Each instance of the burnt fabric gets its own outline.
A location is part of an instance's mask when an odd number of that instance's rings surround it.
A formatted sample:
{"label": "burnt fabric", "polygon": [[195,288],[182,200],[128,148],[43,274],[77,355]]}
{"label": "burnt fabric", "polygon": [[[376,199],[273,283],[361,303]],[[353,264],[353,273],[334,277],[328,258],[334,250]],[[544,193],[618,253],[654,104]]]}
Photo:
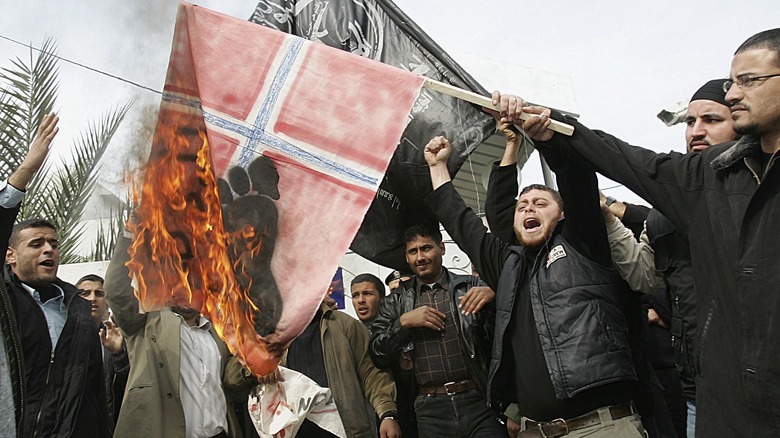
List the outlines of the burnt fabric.
{"label": "burnt fabric", "polygon": [[[397,269],[408,269],[404,256],[403,230],[413,224],[434,222],[436,218],[424,202],[424,196],[432,191],[429,172],[421,150],[433,136],[442,135],[452,140],[453,151],[448,163],[450,174],[454,175],[476,147],[495,132],[495,121],[477,106],[444,94],[423,89],[412,110],[409,124],[403,134],[378,191],[351,246],[358,254],[379,264]],[[250,21],[401,68],[417,74],[484,95],[488,93],[416,24],[390,0],[341,0],[317,1],[282,0],[271,2],[260,0]]]}
{"label": "burnt fabric", "polygon": [[275,369],[284,347],[303,330],[314,314],[376,191],[415,104],[423,79],[409,72],[182,2],[179,9],[166,84],[149,162],[147,166],[129,265],[143,309],[152,311],[172,302],[201,310],[213,323],[234,354],[240,356],[255,374],[264,375]]}

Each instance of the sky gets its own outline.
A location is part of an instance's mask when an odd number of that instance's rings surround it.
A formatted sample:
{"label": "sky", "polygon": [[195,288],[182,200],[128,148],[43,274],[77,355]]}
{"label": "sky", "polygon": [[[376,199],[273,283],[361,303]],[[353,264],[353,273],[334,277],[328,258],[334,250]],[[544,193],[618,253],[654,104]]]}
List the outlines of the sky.
{"label": "sky", "polygon": [[[780,3],[774,0],[746,1],[675,1],[629,2],[620,0],[536,2],[512,0],[396,0],[396,4],[444,49],[465,66],[478,64],[523,66],[534,71],[550,73],[550,82],[561,77],[570,79],[569,104],[585,125],[612,133],[628,142],[659,151],[684,150],[683,126],[667,127],[655,118],[659,110],[686,99],[705,81],[727,75],[732,55],[738,45],[756,32],[778,26]],[[37,46],[48,36],[57,40],[59,55],[160,91],[164,82],[177,3],[172,0],[103,0],[23,1],[1,0],[0,35]],[[116,168],[145,107],[159,104],[159,95],[81,68],[61,63],[58,107],[62,131],[54,146],[58,154],[65,156],[77,134],[106,112],[133,99],[135,103],[107,154],[104,180],[113,181],[121,171]],[[510,83],[512,88],[500,90],[521,95],[534,95],[545,83],[526,83],[502,69],[484,68],[475,76],[488,91]],[[246,20],[258,3],[254,0],[209,0],[199,4]],[[29,59],[29,50],[0,38],[0,66],[8,67],[12,58]],[[640,201],[635,195],[603,178],[600,186],[619,199]],[[542,181],[537,162],[530,161],[523,173],[523,185]]]}

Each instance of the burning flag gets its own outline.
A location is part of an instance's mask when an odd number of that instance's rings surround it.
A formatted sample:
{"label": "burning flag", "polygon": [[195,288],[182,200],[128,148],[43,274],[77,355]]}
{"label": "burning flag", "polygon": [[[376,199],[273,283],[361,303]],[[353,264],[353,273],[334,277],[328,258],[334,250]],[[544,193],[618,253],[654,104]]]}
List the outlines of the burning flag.
{"label": "burning flag", "polygon": [[[438,134],[447,137],[452,143],[453,151],[448,163],[450,174],[454,176],[473,150],[495,132],[494,119],[477,106],[449,95],[423,89],[411,112],[410,121],[395,152],[378,192],[351,246],[360,255],[379,264],[397,269],[409,269],[404,257],[403,229],[413,224],[436,222],[435,216],[425,204],[424,198],[431,190],[429,172],[422,151],[429,140]],[[250,21],[410,71],[416,74],[486,96],[488,92],[475,80],[391,0],[276,0],[272,2],[260,0]]]}
{"label": "burning flag", "polygon": [[331,277],[361,224],[409,118],[423,79],[411,73],[185,3],[179,9],[163,99],[143,184],[134,241],[128,266],[137,283],[136,293],[143,309],[150,310],[173,304],[197,308],[212,321],[229,348],[258,376],[275,370],[282,351],[309,323],[330,284]]}

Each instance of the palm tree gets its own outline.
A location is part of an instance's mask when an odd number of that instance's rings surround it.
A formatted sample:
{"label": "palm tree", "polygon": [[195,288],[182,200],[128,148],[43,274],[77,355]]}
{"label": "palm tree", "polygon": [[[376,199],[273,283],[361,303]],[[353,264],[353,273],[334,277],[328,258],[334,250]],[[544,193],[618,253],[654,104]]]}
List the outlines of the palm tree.
{"label": "palm tree", "polygon": [[[98,250],[89,256],[78,255],[75,251],[85,231],[81,217],[86,202],[90,199],[97,177],[98,164],[110,141],[132,104],[128,102],[109,111],[96,122],[91,123],[75,142],[70,159],[54,165],[48,161],[28,187],[24,203],[19,214],[19,220],[36,217],[45,218],[57,226],[60,239],[60,255],[62,264],[109,259],[111,244],[117,230],[102,227],[98,234]],[[45,39],[39,52],[30,48],[30,60],[26,62],[18,58],[11,60],[13,67],[0,69],[0,157],[0,177],[7,178],[13,170],[17,168],[25,156],[43,116],[51,112],[54,107],[59,85],[57,47],[51,39]],[[120,226],[122,213],[112,220],[112,227]]]}

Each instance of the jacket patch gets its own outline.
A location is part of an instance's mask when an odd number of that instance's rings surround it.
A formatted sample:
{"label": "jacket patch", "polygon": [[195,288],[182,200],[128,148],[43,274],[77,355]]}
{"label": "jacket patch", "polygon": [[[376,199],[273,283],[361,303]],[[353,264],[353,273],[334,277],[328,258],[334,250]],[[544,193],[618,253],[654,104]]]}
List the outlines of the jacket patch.
{"label": "jacket patch", "polygon": [[567,256],[567,255],[562,245],[558,245],[554,247],[549,253],[547,259],[545,268],[549,268],[550,265],[559,259]]}

